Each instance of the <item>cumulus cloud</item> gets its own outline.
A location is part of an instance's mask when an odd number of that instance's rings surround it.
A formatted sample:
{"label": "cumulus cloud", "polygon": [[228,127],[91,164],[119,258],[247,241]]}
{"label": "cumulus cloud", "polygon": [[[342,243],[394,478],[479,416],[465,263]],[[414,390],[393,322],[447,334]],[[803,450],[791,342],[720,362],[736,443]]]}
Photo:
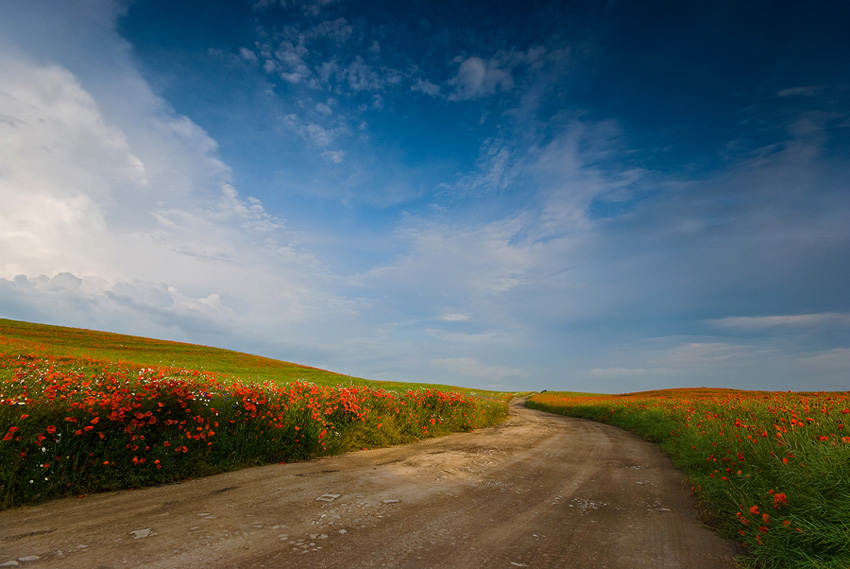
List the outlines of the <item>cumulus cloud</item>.
{"label": "cumulus cloud", "polygon": [[[19,49],[5,49],[0,56],[0,202],[0,312],[3,316],[219,344],[225,336],[235,345],[249,339],[269,345],[303,346],[310,329],[334,315],[342,321],[354,321],[357,305],[333,294],[333,281],[324,265],[288,231],[283,219],[266,211],[260,199],[241,196],[230,180],[230,171],[217,156],[217,144],[194,122],[180,115],[154,94],[135,70],[113,28],[104,25],[84,35],[95,55],[82,50],[80,57],[49,63],[34,60]],[[298,123],[302,135],[322,145],[331,139],[318,125]],[[96,74],[87,67],[101,53],[114,54]],[[319,336],[311,354],[321,352]]]}
{"label": "cumulus cloud", "polygon": [[[560,384],[568,372],[592,386],[697,382],[775,381],[773,388],[810,368],[824,385],[837,385],[847,370],[846,262],[848,244],[846,164],[832,156],[820,113],[797,117],[787,139],[754,150],[743,141],[728,146],[730,168],[718,175],[702,171],[697,178],[642,170],[648,154],[632,147],[616,121],[590,121],[564,111],[540,121],[550,78],[563,75],[571,52],[541,47],[456,58],[450,82],[431,83],[440,72],[400,63],[397,48],[378,45],[362,19],[324,18],[323,2],[282,2],[291,26],[264,29],[257,45],[213,51],[212,61],[244,74],[259,72],[279,128],[300,160],[308,154],[310,170],[281,161],[273,200],[280,208],[293,195],[309,195],[311,205],[332,195],[367,207],[350,216],[376,222],[366,230],[344,225],[313,234],[296,212],[287,216],[303,224],[299,233],[251,194],[262,190],[234,180],[208,133],[157,96],[134,67],[130,46],[117,35],[116,22],[124,4],[101,0],[57,2],[12,3],[0,26],[0,315],[210,342],[220,333],[229,347],[262,345],[262,338],[300,351],[274,353],[315,365],[335,360],[393,380],[419,369],[456,383],[551,377]],[[472,103],[455,106],[465,125],[488,132],[474,166],[460,158],[438,174],[406,168],[374,149],[368,126],[400,116],[399,94],[428,107],[440,107],[412,93],[474,103],[491,96],[517,105],[481,115]],[[778,90],[776,97],[815,97],[819,86]],[[313,250],[345,258],[335,274]]]}
{"label": "cumulus cloud", "polygon": [[[99,239],[106,230],[108,209],[120,198],[137,203],[149,185],[148,173],[143,162],[133,153],[123,133],[103,119],[95,101],[70,72],[58,66],[38,67],[0,56],[0,100],[3,104],[4,120],[0,125],[3,135],[0,139],[0,194],[5,205],[0,237],[5,252],[2,261],[3,274],[10,276],[21,271],[90,270],[98,264],[97,253]],[[79,251],[70,257],[68,249]]]}
{"label": "cumulus cloud", "polygon": [[304,44],[304,39],[302,35],[297,43],[287,40],[282,41],[274,53],[278,64],[273,67],[272,71],[279,73],[280,77],[291,83],[298,83],[307,79],[312,75],[312,71],[303,58],[307,56],[308,51]]}
{"label": "cumulus cloud", "polygon": [[24,319],[100,329],[125,330],[139,330],[135,333],[170,337],[185,340],[201,335],[211,340],[220,335],[227,325],[237,324],[240,319],[232,310],[222,304],[221,298],[214,293],[201,297],[188,296],[173,286],[142,281],[120,281],[111,283],[96,277],[81,277],[65,272],[49,277],[42,275],[30,278],[20,274],[13,279],[0,279],[0,309],[4,315]]}

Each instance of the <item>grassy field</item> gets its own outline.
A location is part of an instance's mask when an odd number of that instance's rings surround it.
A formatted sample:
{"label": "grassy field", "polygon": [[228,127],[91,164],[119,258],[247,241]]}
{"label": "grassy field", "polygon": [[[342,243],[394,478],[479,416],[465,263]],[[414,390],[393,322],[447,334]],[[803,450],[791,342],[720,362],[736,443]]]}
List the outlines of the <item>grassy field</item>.
{"label": "grassy field", "polygon": [[0,320],[0,508],[29,504],[64,495],[157,484],[262,464],[305,459],[362,448],[390,445],[496,424],[506,418],[508,394],[372,381],[224,350],[97,332]]}
{"label": "grassy field", "polygon": [[605,422],[634,432],[660,445],[693,482],[692,490],[709,507],[712,522],[724,536],[738,540],[749,547],[748,567],[761,568],[850,569],[850,428],[850,393],[791,393],[742,391],[719,389],[682,389],[655,391],[615,396],[593,396],[562,393],[543,393],[532,396],[527,406],[546,411]]}
{"label": "grassy field", "polygon": [[448,385],[370,380],[307,366],[219,348],[105,332],[24,322],[0,318],[0,342],[9,348],[28,353],[48,355],[52,357],[65,356],[136,364],[144,366],[162,366],[212,372],[245,381],[283,384],[296,380],[307,381],[321,385],[353,384],[397,390],[427,388],[474,393],[490,396],[492,392]]}

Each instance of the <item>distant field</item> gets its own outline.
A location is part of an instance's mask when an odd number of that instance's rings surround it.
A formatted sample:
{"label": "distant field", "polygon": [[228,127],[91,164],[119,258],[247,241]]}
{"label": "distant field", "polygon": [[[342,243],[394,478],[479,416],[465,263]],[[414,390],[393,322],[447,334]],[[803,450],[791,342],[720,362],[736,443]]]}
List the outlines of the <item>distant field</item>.
{"label": "distant field", "polygon": [[711,521],[726,537],[739,540],[751,549],[747,567],[761,568],[850,569],[850,393],[804,393],[743,391],[727,389],[698,388],[661,390],[617,395],[542,393],[531,396],[527,406],[546,411],[605,422],[630,430],[660,445],[693,482],[692,490],[708,505]]}
{"label": "distant field", "polygon": [[402,443],[496,424],[506,418],[508,394],[367,380],[226,350],[113,334],[0,320],[0,508],[29,504],[64,495],[157,484],[262,464],[305,459],[357,449]]}
{"label": "distant field", "polygon": [[547,396],[564,397],[601,397],[607,396],[610,394],[605,394],[585,392],[561,391],[545,391],[540,394]]}
{"label": "distant field", "polygon": [[17,350],[53,356],[70,356],[138,364],[148,366],[162,366],[207,371],[230,376],[246,381],[286,383],[297,379],[323,385],[353,384],[392,389],[414,389],[427,387],[484,394],[493,394],[485,390],[468,389],[451,385],[384,381],[375,381],[279,360],[219,348],[105,332],[0,319],[0,350],[4,344]]}

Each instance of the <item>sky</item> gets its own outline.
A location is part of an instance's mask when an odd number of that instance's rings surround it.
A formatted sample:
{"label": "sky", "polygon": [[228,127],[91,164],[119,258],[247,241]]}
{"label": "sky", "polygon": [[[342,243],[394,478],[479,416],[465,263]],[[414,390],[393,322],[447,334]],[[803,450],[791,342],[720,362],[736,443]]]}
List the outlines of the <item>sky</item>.
{"label": "sky", "polygon": [[780,390],[850,390],[850,33],[850,4],[843,2],[728,1],[704,2],[269,0],[66,0],[0,0],[0,317],[140,335],[240,350],[366,378],[446,384],[501,390],[567,390],[616,393],[660,388],[701,386]]}

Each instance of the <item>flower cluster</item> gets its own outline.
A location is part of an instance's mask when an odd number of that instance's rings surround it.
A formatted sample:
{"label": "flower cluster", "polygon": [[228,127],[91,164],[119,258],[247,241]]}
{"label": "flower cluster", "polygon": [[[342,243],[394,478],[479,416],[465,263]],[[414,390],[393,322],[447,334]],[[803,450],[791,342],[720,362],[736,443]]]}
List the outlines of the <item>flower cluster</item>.
{"label": "flower cluster", "polygon": [[249,384],[209,372],[162,367],[148,367],[77,358],[0,353],[0,508],[65,494],[152,484],[229,470],[248,465],[291,461],[360,448],[403,442],[491,424],[507,414],[505,402],[428,389],[397,392],[361,386],[320,386],[305,382]]}

